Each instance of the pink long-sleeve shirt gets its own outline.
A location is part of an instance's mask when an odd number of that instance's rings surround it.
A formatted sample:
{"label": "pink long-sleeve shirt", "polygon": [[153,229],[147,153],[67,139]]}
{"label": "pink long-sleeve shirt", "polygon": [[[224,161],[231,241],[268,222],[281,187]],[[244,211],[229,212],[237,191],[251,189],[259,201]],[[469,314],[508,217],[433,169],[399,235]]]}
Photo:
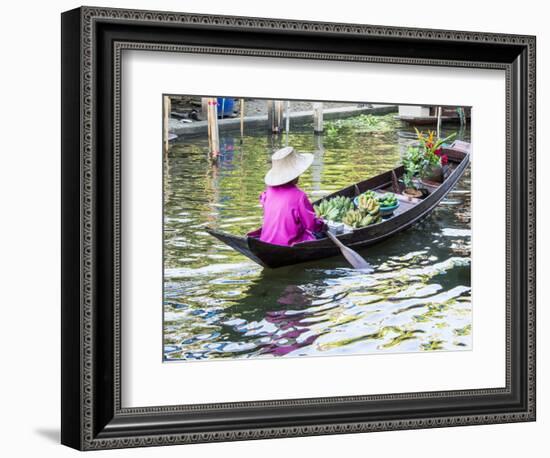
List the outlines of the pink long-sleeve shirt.
{"label": "pink long-sleeve shirt", "polygon": [[257,237],[264,242],[278,245],[289,246],[303,241],[315,240],[314,232],[322,231],[324,224],[322,220],[316,217],[314,209],[305,192],[292,183],[279,186],[268,186],[259,198],[264,210],[263,224],[261,228],[248,234],[252,237]]}

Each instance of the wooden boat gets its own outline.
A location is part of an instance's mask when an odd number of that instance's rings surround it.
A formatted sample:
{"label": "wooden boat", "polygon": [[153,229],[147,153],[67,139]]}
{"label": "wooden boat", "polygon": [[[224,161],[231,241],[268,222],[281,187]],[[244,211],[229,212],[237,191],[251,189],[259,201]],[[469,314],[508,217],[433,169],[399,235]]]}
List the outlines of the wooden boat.
{"label": "wooden boat", "polygon": [[[423,114],[419,113],[414,114],[402,112],[401,108],[400,106],[399,113],[395,118],[410,125],[431,125],[436,126],[438,119],[436,107],[431,107],[426,114],[426,106]],[[461,117],[456,108],[447,107],[443,107],[441,118],[440,117],[442,123],[461,123]],[[463,115],[465,120],[470,119],[471,115],[471,110],[468,108],[464,108]]]}
{"label": "wooden boat", "polygon": [[[395,119],[402,121],[410,125],[427,126],[433,126],[437,125],[438,118],[434,115],[426,116],[416,116],[396,115]],[[451,123],[456,124],[460,123],[460,117],[457,115],[447,115],[441,117],[441,122],[447,124]]]}
{"label": "wooden boat", "polygon": [[[449,192],[463,175],[469,163],[469,144],[462,143],[456,147],[444,148],[449,160],[449,169],[442,183],[428,183],[429,194],[423,199],[409,199],[403,195],[399,195],[400,204],[392,216],[378,223],[337,236],[344,244],[354,249],[365,247],[382,241],[410,227],[430,213]],[[328,237],[313,241],[299,243],[292,246],[283,246],[266,243],[256,238],[244,236],[238,236],[209,229],[210,234],[262,266],[271,268],[275,268],[339,255],[340,251]],[[353,197],[370,189],[385,192],[393,192],[393,171],[399,179],[403,174],[404,170],[401,166],[394,169],[348,187],[320,199],[314,204],[339,195]]]}

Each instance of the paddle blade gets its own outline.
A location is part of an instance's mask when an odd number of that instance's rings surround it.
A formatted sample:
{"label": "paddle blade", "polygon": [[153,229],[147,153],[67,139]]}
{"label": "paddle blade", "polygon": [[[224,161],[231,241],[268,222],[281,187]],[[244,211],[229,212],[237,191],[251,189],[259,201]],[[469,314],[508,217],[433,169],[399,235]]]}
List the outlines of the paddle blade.
{"label": "paddle blade", "polygon": [[344,247],[341,251],[343,255],[353,268],[360,270],[364,270],[369,273],[374,271],[373,267],[362,257],[356,252],[346,247]]}
{"label": "paddle blade", "polygon": [[342,254],[352,267],[356,269],[365,270],[369,272],[374,271],[373,267],[362,257],[356,252],[350,248],[346,246],[331,233],[327,231],[327,236],[338,246]]}

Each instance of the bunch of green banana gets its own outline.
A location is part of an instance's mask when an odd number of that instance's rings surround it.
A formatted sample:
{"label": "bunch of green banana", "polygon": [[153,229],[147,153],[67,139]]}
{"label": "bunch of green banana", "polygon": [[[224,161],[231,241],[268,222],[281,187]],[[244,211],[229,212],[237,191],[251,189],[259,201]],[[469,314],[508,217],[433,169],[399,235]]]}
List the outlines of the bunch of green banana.
{"label": "bunch of green banana", "polygon": [[341,222],[345,214],[354,207],[352,199],[344,196],[338,196],[331,199],[324,200],[314,207],[317,217],[330,221]]}
{"label": "bunch of green banana", "polygon": [[335,207],[330,204],[330,200],[322,200],[319,204],[314,206],[317,217],[322,218],[326,220],[330,220],[334,221],[334,218],[338,217],[339,212],[338,208]]}

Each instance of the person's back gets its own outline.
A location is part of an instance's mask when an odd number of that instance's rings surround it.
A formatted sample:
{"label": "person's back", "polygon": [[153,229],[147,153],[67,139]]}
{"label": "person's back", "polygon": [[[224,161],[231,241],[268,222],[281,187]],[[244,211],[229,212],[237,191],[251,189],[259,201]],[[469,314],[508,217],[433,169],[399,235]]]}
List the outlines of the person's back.
{"label": "person's back", "polygon": [[324,227],[324,222],[316,217],[314,210],[305,192],[298,188],[297,184],[299,176],[307,170],[313,161],[313,154],[299,154],[291,147],[286,147],[272,154],[272,167],[266,175],[265,180],[267,187],[260,198],[264,211],[263,227],[247,235],[251,237],[257,237],[263,242],[280,245],[289,246],[297,243],[316,239],[315,232],[321,232]]}
{"label": "person's back", "polygon": [[264,216],[260,239],[267,243],[289,246],[303,241],[315,240],[314,232],[320,232],[323,227],[323,222],[315,217],[315,212],[305,192],[298,188],[295,183],[291,182],[280,186],[268,186],[265,192],[261,195],[260,200],[264,209]]}

